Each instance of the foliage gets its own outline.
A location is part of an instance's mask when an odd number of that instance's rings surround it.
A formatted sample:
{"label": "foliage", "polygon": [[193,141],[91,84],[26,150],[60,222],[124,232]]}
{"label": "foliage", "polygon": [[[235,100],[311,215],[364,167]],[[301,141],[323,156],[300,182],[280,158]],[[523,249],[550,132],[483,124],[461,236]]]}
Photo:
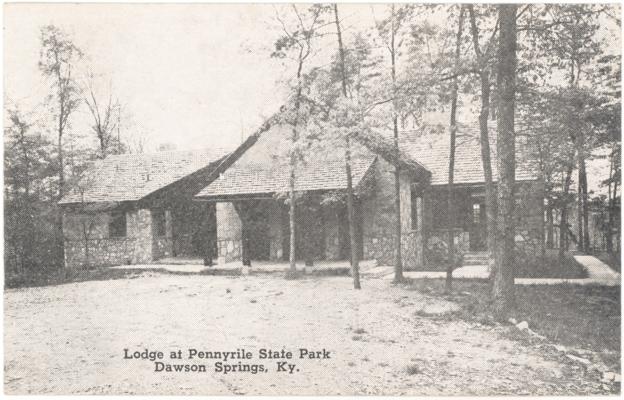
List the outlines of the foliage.
{"label": "foliage", "polygon": [[54,213],[56,206],[49,201],[55,197],[51,182],[55,173],[50,155],[50,144],[33,123],[18,108],[7,111],[8,117],[4,137],[5,155],[4,162],[5,194],[4,198],[5,228],[4,242],[5,250],[5,273],[10,274],[30,273],[37,269],[53,267],[59,265],[54,258],[55,243],[54,238]]}
{"label": "foliage", "polygon": [[[52,105],[52,114],[55,121],[53,129],[58,136],[60,154],[62,150],[62,140],[65,129],[69,127],[70,117],[81,103],[80,90],[73,70],[84,54],[63,30],[53,25],[41,27],[41,47],[39,63],[39,68],[42,73],[52,84],[52,90],[47,99]],[[62,155],[60,155],[59,176],[59,193],[62,193],[63,175]]]}
{"label": "foliage", "polygon": [[[48,25],[40,29],[40,50],[38,64],[40,72],[50,85],[49,89],[41,94],[41,102],[47,107],[37,107],[31,112],[25,112],[19,104],[13,104],[5,110],[4,160],[5,224],[5,274],[7,286],[40,284],[40,282],[61,282],[64,278],[59,278],[64,262],[62,253],[61,210],[57,205],[64,187],[86,185],[88,181],[83,175],[95,157],[128,150],[124,143],[118,144],[112,134],[119,119],[115,113],[120,110],[112,100],[107,102],[105,107],[100,107],[99,99],[95,92],[92,79],[85,88],[81,86],[76,76],[84,55],[65,31],[58,26]],[[71,116],[80,110],[83,105],[94,115],[94,131],[105,140],[103,145],[95,149],[89,146],[82,136],[72,131]],[[85,235],[88,240],[90,223],[85,219]],[[83,94],[89,92],[88,101],[83,104]],[[108,147],[103,153],[102,147]]]}

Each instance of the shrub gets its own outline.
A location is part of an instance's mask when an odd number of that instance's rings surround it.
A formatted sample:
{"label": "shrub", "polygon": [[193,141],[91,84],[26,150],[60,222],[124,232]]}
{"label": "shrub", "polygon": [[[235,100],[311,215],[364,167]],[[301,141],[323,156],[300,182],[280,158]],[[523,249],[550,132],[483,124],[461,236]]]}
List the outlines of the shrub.
{"label": "shrub", "polygon": [[405,367],[405,372],[409,375],[414,375],[421,374],[422,372],[419,366],[415,364],[411,364]]}

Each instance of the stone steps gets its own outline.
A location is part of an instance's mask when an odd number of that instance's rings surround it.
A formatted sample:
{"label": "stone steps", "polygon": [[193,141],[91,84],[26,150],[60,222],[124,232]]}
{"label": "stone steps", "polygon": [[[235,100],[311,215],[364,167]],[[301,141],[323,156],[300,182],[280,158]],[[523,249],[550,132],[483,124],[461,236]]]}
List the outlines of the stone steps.
{"label": "stone steps", "polygon": [[462,265],[466,266],[487,265],[488,263],[488,256],[487,252],[469,252],[463,255],[463,261]]}

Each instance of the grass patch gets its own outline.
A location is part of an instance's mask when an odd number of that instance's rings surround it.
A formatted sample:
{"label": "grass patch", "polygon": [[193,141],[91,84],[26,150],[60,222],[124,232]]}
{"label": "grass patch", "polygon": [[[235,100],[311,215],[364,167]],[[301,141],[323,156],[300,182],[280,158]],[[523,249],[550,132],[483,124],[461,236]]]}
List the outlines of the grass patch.
{"label": "grass patch", "polygon": [[543,257],[536,257],[532,255],[528,255],[518,254],[515,273],[517,278],[549,278],[572,279],[578,279],[587,278],[587,273],[581,264],[578,263],[570,252],[564,253],[564,257],[560,260],[558,254],[558,250],[548,249]]}
{"label": "grass patch", "polygon": [[[558,344],[606,353],[609,360],[605,360],[619,365],[621,334],[620,303],[621,299],[620,287],[612,287],[593,285],[584,286],[567,284],[555,285],[515,286],[516,306],[509,315],[519,322],[527,321],[531,329]],[[484,324],[492,324],[489,284],[486,280],[463,280],[455,279],[453,283],[454,291],[453,295],[445,297],[461,304],[461,309],[442,318],[459,318]],[[430,279],[428,280],[413,280],[407,288],[417,290],[424,289],[425,293],[443,295],[445,283],[443,279]]]}
{"label": "grass patch", "polygon": [[[579,279],[586,278],[587,274],[584,268],[576,261],[571,253],[566,252],[562,260],[559,259],[557,250],[548,249],[543,257],[533,254],[518,251],[516,255],[517,264],[516,269],[516,278],[549,278],[572,279]],[[444,263],[433,263],[420,268],[406,269],[409,270],[445,272],[447,268]]]}

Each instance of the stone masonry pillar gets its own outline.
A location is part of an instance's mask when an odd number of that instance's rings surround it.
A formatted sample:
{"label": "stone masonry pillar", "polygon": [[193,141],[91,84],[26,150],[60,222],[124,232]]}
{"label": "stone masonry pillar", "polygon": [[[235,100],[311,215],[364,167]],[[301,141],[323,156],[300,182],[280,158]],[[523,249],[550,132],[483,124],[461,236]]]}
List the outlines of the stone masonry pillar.
{"label": "stone masonry pillar", "polygon": [[220,264],[241,260],[242,240],[242,222],[234,206],[231,202],[217,202],[216,207],[217,236],[218,262]]}
{"label": "stone masonry pillar", "polygon": [[148,209],[138,209],[134,210],[128,211],[126,215],[127,225],[127,236],[135,239],[132,255],[132,264],[145,264],[153,262],[153,242],[152,219],[151,211]]}

